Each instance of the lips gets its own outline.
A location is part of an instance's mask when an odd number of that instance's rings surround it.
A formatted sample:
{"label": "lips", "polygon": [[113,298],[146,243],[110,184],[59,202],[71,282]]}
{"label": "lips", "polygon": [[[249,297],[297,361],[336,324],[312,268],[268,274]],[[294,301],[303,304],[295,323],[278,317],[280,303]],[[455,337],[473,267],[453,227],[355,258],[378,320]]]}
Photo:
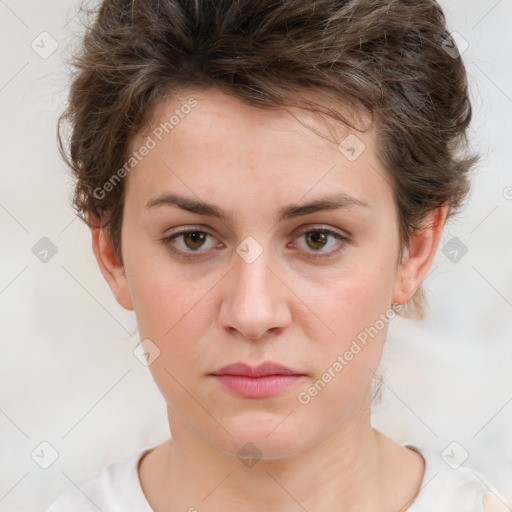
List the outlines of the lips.
{"label": "lips", "polygon": [[297,383],[305,377],[306,375],[274,362],[264,362],[261,365],[254,367],[244,363],[237,363],[225,366],[214,372],[210,375],[226,389],[235,394],[247,398],[265,398],[276,395]]}
{"label": "lips", "polygon": [[274,362],[264,362],[258,366],[254,367],[244,363],[236,363],[225,366],[212,373],[212,375],[233,375],[251,377],[262,377],[272,375],[305,375],[301,373]]}

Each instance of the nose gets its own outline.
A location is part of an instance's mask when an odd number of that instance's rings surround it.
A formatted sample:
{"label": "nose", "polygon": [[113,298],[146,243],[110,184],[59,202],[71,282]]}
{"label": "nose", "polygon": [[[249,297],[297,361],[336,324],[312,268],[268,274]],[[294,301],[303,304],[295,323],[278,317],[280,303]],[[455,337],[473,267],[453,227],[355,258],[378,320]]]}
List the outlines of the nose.
{"label": "nose", "polygon": [[234,267],[229,273],[229,278],[224,284],[223,297],[219,315],[220,326],[232,332],[231,334],[237,333],[247,339],[258,340],[270,334],[276,335],[289,325],[292,317],[289,301],[292,294],[285,283],[284,276],[280,276],[276,265],[272,263],[267,255],[269,251],[264,250],[255,260],[249,263],[239,256],[235,256]]}

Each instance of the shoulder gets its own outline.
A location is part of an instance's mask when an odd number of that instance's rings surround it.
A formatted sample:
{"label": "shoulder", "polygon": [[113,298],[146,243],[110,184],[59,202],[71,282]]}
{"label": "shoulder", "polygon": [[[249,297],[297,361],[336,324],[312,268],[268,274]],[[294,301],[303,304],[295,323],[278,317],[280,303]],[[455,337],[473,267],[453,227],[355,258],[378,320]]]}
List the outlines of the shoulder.
{"label": "shoulder", "polygon": [[501,496],[499,497],[492,493],[484,494],[483,501],[483,509],[482,507],[483,512],[510,512],[510,509]]}
{"label": "shoulder", "polygon": [[105,467],[95,475],[73,486],[69,491],[56,499],[49,507],[46,512],[94,512],[100,511],[105,512],[127,512],[131,511],[144,512],[153,512],[144,496],[140,483],[137,469],[139,461],[149,449],[145,449],[134,454],[128,458],[120,462],[113,463]]}
{"label": "shoulder", "polygon": [[449,460],[445,461],[440,454],[421,449],[408,443],[406,446],[420,453],[425,461],[425,472],[419,493],[413,503],[409,508],[407,512],[429,512],[433,510],[443,511],[458,510],[465,512],[500,512],[508,509],[502,496],[486,477],[479,472],[465,465],[459,465]]}

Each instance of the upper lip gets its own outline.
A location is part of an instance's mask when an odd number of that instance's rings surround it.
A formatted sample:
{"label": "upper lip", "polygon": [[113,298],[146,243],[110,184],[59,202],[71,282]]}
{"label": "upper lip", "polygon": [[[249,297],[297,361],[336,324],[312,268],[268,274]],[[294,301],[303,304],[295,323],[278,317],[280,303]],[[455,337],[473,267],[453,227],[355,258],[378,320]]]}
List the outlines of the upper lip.
{"label": "upper lip", "polygon": [[259,377],[271,375],[305,375],[301,373],[274,362],[268,361],[270,362],[265,362],[257,366],[253,366],[245,363],[239,362],[225,366],[212,373],[211,375],[232,375],[254,377]]}

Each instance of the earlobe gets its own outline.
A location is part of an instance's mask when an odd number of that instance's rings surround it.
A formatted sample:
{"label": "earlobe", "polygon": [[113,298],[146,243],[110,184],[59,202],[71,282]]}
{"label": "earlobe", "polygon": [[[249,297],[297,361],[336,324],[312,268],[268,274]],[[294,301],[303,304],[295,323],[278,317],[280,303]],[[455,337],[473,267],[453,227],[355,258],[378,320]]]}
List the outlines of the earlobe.
{"label": "earlobe", "polygon": [[123,264],[121,265],[115,253],[112,242],[110,241],[104,228],[90,227],[92,238],[92,248],[101,272],[108,284],[118,303],[127,310],[134,310]]}
{"label": "earlobe", "polygon": [[426,218],[422,228],[417,233],[412,236],[406,249],[398,269],[392,301],[395,303],[404,303],[410,300],[423,281],[430,267],[436,253],[439,242],[448,211],[448,206],[445,205],[432,211]]}

